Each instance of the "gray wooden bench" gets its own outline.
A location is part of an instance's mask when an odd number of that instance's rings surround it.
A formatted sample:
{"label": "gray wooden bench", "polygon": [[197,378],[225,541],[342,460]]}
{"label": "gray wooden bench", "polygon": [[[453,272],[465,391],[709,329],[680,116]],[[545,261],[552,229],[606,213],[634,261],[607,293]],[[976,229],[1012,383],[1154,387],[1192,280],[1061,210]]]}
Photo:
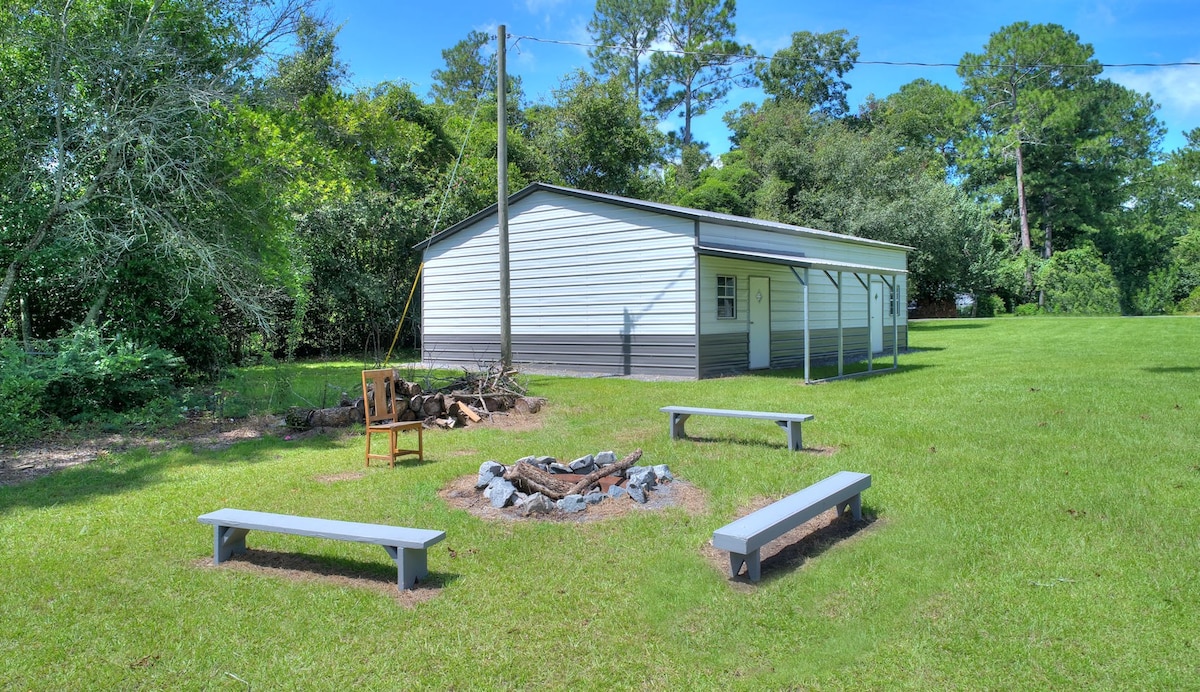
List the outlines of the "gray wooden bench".
{"label": "gray wooden bench", "polygon": [[871,486],[870,474],[842,471],[788,496],[716,530],[713,535],[713,547],[729,552],[731,576],[736,577],[744,563],[747,567],[747,573],[750,581],[758,581],[760,576],[760,547],[781,536],[831,507],[836,506],[840,515],[849,506],[855,520],[861,520],[861,492]]}
{"label": "gray wooden bench", "polygon": [[659,409],[669,414],[670,418],[669,426],[671,439],[686,438],[684,425],[689,416],[700,415],[772,420],[787,431],[788,446],[791,451],[800,451],[802,447],[801,424],[814,418],[813,414],[766,412],[675,406],[669,406]]}
{"label": "gray wooden bench", "polygon": [[218,564],[246,550],[245,537],[249,530],[256,530],[376,544],[383,547],[398,566],[398,588],[411,589],[418,579],[424,579],[428,573],[426,548],[444,539],[445,531],[401,527],[224,508],[198,517],[199,522],[214,525],[214,563]]}

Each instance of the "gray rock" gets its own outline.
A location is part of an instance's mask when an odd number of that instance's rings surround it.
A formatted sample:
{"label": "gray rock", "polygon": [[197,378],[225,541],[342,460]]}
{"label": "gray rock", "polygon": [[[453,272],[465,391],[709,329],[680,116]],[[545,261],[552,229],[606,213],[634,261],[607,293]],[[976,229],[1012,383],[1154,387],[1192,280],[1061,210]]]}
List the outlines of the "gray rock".
{"label": "gray rock", "polygon": [[675,479],[674,478],[666,464],[660,464],[652,467],[657,479],[669,482]]}
{"label": "gray rock", "polygon": [[494,508],[502,508],[508,505],[516,492],[515,486],[510,482],[501,478],[496,478],[486,488],[485,493]]}
{"label": "gray rock", "polygon": [[601,467],[607,465],[615,463],[617,459],[615,452],[611,451],[604,451],[597,453],[594,457],[594,461],[596,465]]}
{"label": "gray rock", "polygon": [[571,513],[579,512],[585,510],[587,505],[582,495],[576,494],[571,494],[558,501],[557,507],[564,512]]}
{"label": "gray rock", "polygon": [[517,463],[524,462],[532,464],[537,464],[537,457],[530,455],[532,456],[526,456],[519,459],[514,462],[514,466]]}
{"label": "gray rock", "polygon": [[554,463],[549,463],[548,468],[550,473],[565,474],[574,473],[569,466],[567,466],[556,462]]}
{"label": "gray rock", "polygon": [[640,504],[643,504],[647,502],[647,497],[646,492],[643,488],[631,486],[627,489],[629,494],[632,499]]}
{"label": "gray rock", "polygon": [[616,499],[625,496],[629,494],[625,487],[617,485],[612,485],[609,489],[608,494],[610,498]]}
{"label": "gray rock", "polygon": [[572,461],[568,466],[572,473],[585,474],[591,473],[596,468],[594,457],[590,454]]}
{"label": "gray rock", "polygon": [[477,483],[475,484],[476,489],[481,489],[489,485],[494,478],[502,477],[505,471],[505,467],[497,462],[489,460],[484,462],[480,467]]}
{"label": "gray rock", "polygon": [[635,466],[629,468],[626,473],[628,480],[627,485],[629,488],[638,487],[644,489],[653,489],[656,485],[656,476],[654,470],[650,467]]}
{"label": "gray rock", "polygon": [[592,505],[598,504],[608,497],[596,489],[584,496],[584,500],[587,504]]}
{"label": "gray rock", "polygon": [[535,462],[540,465],[543,464],[553,464],[559,462],[556,458],[552,456],[537,456]]}
{"label": "gray rock", "polygon": [[521,507],[523,515],[527,516],[531,514],[544,514],[552,512],[556,509],[556,503],[551,499],[540,493],[535,493],[527,498]]}

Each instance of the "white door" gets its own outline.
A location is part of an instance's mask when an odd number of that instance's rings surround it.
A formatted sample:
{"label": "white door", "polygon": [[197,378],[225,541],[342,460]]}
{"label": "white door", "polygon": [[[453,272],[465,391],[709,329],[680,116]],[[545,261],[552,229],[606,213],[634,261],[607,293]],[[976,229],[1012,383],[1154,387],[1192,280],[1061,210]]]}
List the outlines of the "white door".
{"label": "white door", "polygon": [[870,309],[870,343],[872,355],[883,351],[883,344],[884,310],[886,287],[881,280],[872,280],[870,284],[871,288]]}
{"label": "white door", "polygon": [[758,277],[750,276],[749,281],[748,315],[749,323],[749,369],[770,368],[771,327],[770,298],[770,282],[768,277]]}

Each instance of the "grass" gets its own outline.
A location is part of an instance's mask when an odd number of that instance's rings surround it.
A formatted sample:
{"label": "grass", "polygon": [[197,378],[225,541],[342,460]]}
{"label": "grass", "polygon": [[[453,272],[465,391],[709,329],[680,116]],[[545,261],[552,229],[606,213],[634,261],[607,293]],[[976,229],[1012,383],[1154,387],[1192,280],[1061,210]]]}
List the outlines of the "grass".
{"label": "grass", "polygon": [[[0,488],[0,658],[0,685],[8,689],[275,689],[786,688],[947,689],[1196,689],[1200,674],[1200,456],[1200,321],[1192,317],[918,321],[898,373],[804,387],[796,370],[689,383],[530,376],[531,393],[549,398],[540,429],[428,431],[426,464],[371,468],[360,478],[328,483],[320,477],[361,469],[361,438],[249,441],[220,452],[186,449],[118,454],[20,486]],[[429,554],[437,596],[409,606],[378,590],[205,566],[212,534],[195,517],[223,506],[444,529],[448,539]],[[669,510],[586,524],[483,521],[440,501],[436,490],[490,458],[506,462],[534,452],[570,458],[608,448],[624,454],[636,447],[708,493],[706,514]],[[783,496],[840,469],[870,472],[875,484],[863,497],[872,525],[797,566],[767,571],[756,587],[735,587],[700,554],[711,533],[758,496]],[[787,452],[783,432],[769,422],[693,417],[687,428],[701,440],[671,442],[660,406],[669,404],[792,410],[816,414],[804,430],[806,444],[836,449],[831,455]],[[323,564],[386,578],[395,574],[379,547],[260,533],[250,546],[302,555]],[[348,363],[349,385],[356,386],[358,364]]]}

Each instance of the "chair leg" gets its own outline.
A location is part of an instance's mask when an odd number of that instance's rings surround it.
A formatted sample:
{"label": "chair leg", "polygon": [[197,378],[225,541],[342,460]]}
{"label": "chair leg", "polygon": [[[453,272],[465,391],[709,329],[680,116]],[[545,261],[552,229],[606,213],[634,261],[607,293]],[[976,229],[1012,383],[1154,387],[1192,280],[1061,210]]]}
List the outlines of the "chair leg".
{"label": "chair leg", "polygon": [[398,431],[393,428],[389,430],[389,467],[394,468],[398,447]]}
{"label": "chair leg", "polygon": [[369,468],[370,464],[371,442],[371,433],[368,429],[366,433],[365,454],[365,465]]}

